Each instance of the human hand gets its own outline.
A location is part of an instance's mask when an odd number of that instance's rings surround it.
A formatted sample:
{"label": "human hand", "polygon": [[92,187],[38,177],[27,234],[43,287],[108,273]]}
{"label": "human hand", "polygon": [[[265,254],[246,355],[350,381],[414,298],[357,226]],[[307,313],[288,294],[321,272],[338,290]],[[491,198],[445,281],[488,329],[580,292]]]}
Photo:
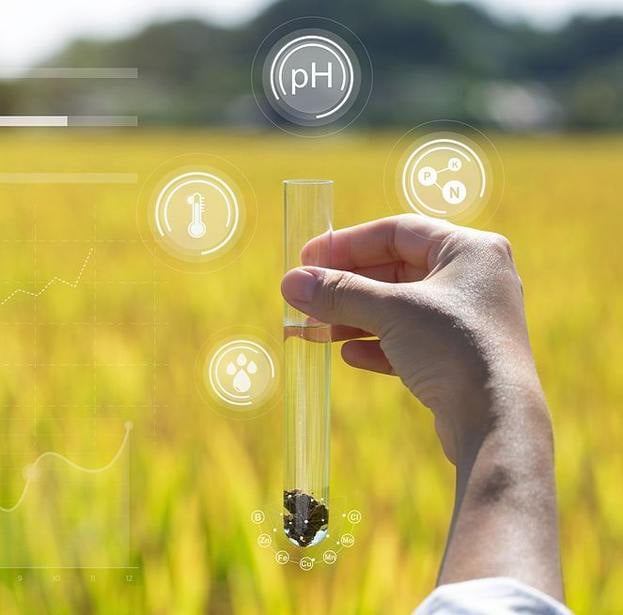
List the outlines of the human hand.
{"label": "human hand", "polygon": [[[317,319],[332,324],[334,340],[347,340],[341,349],[344,360],[352,366],[398,376],[420,401],[433,410],[436,427],[446,454],[454,463],[475,440],[480,440],[499,418],[500,408],[493,400],[520,389],[526,394],[539,397],[541,393],[530,349],[524,315],[521,283],[515,270],[508,241],[499,235],[466,228],[412,214],[405,214],[344,229],[314,239],[302,250],[303,265],[313,265],[313,254],[330,254],[332,269],[309,266],[292,270],[285,275],[282,285],[283,296],[290,304]],[[378,340],[358,339],[374,335]]]}
{"label": "human hand", "polygon": [[[512,576],[561,599],[563,595],[559,553],[551,423],[530,350],[524,312],[521,282],[515,270],[508,242],[501,236],[411,214],[374,221],[313,239],[303,248],[302,261],[306,266],[289,271],[282,281],[282,294],[291,305],[316,319],[331,324],[333,340],[347,340],[341,351],[345,361],[356,367],[399,376],[409,389],[434,412],[436,429],[447,457],[457,465],[455,509],[439,580],[440,584],[493,576]],[[332,269],[314,266],[314,256],[330,251]]]}

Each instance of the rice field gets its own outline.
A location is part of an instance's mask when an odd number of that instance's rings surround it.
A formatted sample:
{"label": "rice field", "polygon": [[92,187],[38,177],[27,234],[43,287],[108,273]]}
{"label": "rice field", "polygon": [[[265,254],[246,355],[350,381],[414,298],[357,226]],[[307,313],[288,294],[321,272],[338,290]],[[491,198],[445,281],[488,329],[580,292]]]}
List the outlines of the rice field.
{"label": "rice field", "polygon": [[[47,172],[137,173],[138,184],[0,184],[0,326],[2,345],[0,388],[0,611],[4,613],[85,613],[344,614],[407,613],[433,588],[451,512],[454,475],[435,438],[431,417],[393,378],[357,372],[342,363],[334,348],[331,488],[333,517],[339,530],[342,512],[359,509],[363,520],[352,529],[356,544],[340,551],[335,565],[317,563],[311,571],[276,563],[272,550],[259,548],[252,510],[266,510],[268,532],[281,509],[281,407],[278,399],[267,412],[244,421],[216,408],[197,386],[197,367],[209,346],[234,331],[247,330],[281,349],[281,180],[290,177],[325,177],[335,179],[335,225],[344,226],[395,213],[399,206],[386,198],[382,172],[397,134],[357,134],[316,141],[280,136],[138,130],[134,131],[3,133],[0,143],[0,173]],[[506,170],[506,195],[485,226],[509,236],[524,285],[533,348],[555,424],[563,560],[568,602],[577,613],[619,613],[623,611],[623,360],[620,157],[622,137],[499,138],[495,139]],[[138,232],[137,205],[141,186],[163,161],[192,152],[206,152],[223,157],[244,172],[253,190],[244,196],[258,205],[247,221],[252,236],[245,250],[220,269],[216,260],[204,269],[172,268]],[[110,468],[97,474],[85,474],[57,457],[38,457],[50,450],[84,468]]]}

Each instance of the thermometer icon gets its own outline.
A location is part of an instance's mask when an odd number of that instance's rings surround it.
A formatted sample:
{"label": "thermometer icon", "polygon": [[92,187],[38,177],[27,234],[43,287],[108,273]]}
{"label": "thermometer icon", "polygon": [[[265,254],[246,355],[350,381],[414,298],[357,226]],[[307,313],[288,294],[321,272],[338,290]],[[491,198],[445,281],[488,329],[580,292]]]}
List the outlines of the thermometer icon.
{"label": "thermometer icon", "polygon": [[188,226],[188,232],[189,236],[195,239],[198,239],[202,237],[206,234],[207,228],[202,216],[205,205],[205,198],[201,193],[197,192],[189,196],[187,199],[188,204],[192,206],[192,216],[190,224]]}

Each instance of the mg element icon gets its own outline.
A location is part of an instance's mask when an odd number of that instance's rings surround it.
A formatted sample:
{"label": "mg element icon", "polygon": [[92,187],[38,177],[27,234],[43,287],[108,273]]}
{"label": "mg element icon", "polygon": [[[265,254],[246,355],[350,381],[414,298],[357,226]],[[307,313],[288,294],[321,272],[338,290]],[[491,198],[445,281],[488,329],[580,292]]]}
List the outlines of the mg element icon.
{"label": "mg element icon", "polygon": [[[269,119],[285,130],[296,126],[294,133],[302,133],[301,128],[319,128],[314,134],[327,133],[326,127],[339,121],[340,128],[351,122],[361,113],[370,95],[372,84],[372,69],[369,57],[362,42],[347,28],[332,20],[317,18],[302,18],[284,24],[271,33],[261,44],[253,64],[254,94],[261,109]],[[255,88],[261,82],[262,94]],[[318,23],[328,28],[317,28]]]}

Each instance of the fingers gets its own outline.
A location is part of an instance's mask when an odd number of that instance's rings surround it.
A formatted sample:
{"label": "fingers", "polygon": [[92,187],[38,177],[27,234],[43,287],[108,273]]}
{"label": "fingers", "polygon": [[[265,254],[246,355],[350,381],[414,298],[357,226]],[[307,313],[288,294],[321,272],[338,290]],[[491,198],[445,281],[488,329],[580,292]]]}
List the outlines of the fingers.
{"label": "fingers", "polygon": [[431,247],[444,238],[455,228],[453,224],[415,214],[404,214],[373,221],[340,230],[314,238],[304,247],[301,256],[304,265],[317,265],[317,254],[326,255],[332,268],[347,270],[381,265],[400,261],[404,261],[420,269],[428,270],[428,254]]}
{"label": "fingers", "polygon": [[394,374],[393,370],[381,348],[379,340],[352,340],[343,344],[341,351],[344,361],[354,367],[384,374]]}
{"label": "fingers", "polygon": [[354,273],[376,280],[391,283],[402,283],[407,282],[420,281],[425,278],[428,273],[427,269],[416,267],[404,261],[399,261],[395,262],[370,267],[364,267],[353,269]]}
{"label": "fingers", "polygon": [[361,276],[351,272],[313,267],[292,269],[284,276],[281,287],[283,296],[292,306],[322,322],[337,325],[345,325],[368,331],[374,335],[379,335],[382,321],[387,317],[387,308],[391,300],[390,285]]}
{"label": "fingers", "polygon": [[365,338],[374,337],[371,333],[358,328],[341,325],[333,325],[331,328],[331,341],[342,341],[361,338]]}

